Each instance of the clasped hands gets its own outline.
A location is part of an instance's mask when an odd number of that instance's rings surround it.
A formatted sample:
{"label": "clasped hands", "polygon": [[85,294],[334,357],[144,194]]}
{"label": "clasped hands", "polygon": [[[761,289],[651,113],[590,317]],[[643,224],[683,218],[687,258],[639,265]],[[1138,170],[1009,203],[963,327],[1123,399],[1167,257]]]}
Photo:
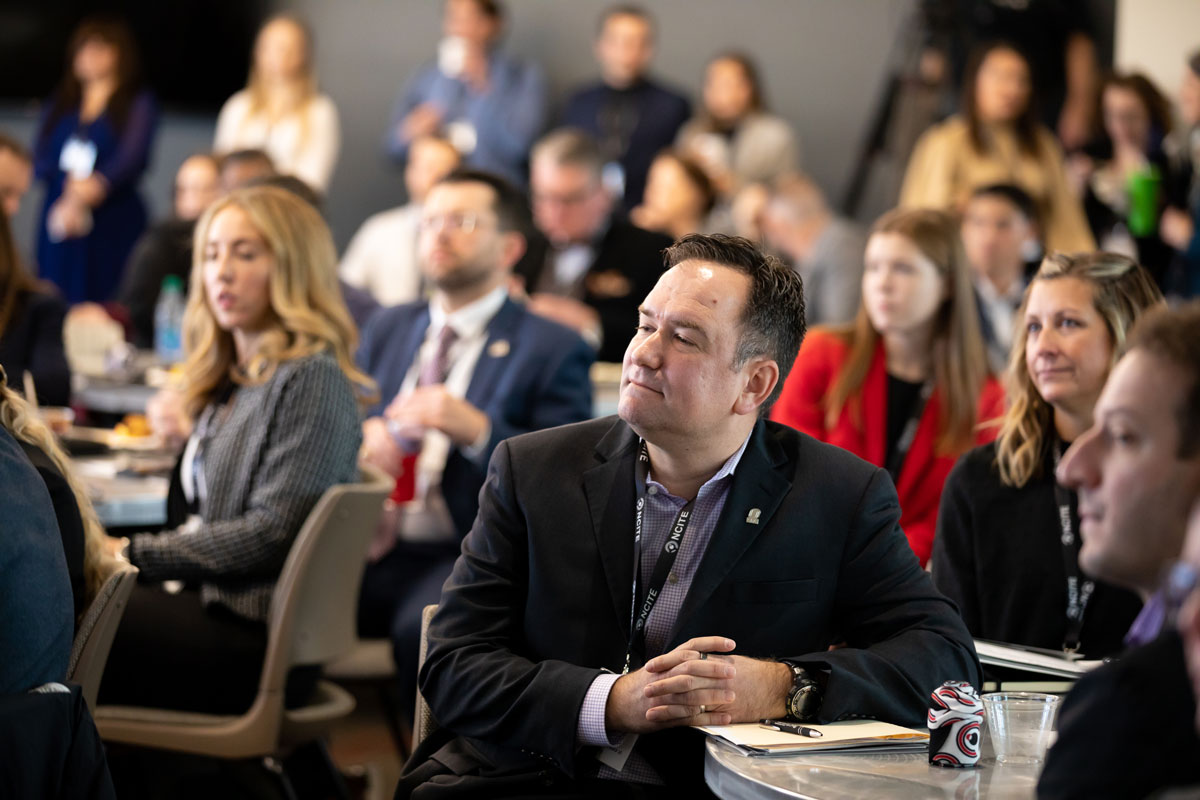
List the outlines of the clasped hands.
{"label": "clasped hands", "polygon": [[613,684],[605,709],[606,730],[610,733],[646,733],[677,726],[696,725],[723,725],[786,716],[786,696],[792,684],[791,669],[781,662],[760,660],[732,654],[736,643],[724,636],[695,637],[671,651],[651,659],[643,668],[622,676]]}
{"label": "clasped hands", "polygon": [[402,455],[387,428],[389,421],[401,428],[420,430],[433,429],[443,432],[457,445],[467,447],[478,441],[489,424],[488,416],[467,401],[452,394],[441,384],[415,388],[411,392],[399,394],[386,408],[382,417],[373,417],[364,423],[364,455],[367,461],[394,475],[399,473]]}

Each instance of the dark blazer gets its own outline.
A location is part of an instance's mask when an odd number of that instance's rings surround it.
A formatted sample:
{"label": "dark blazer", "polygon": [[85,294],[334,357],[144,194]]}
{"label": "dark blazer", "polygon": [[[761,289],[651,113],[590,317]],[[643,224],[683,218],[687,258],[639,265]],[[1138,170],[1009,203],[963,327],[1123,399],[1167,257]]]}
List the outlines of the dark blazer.
{"label": "dark blazer", "polygon": [[[627,646],[633,561],[634,467],[639,438],[625,423],[611,417],[519,437],[501,444],[493,455],[476,522],[465,542],[429,632],[430,649],[420,675],[421,688],[438,722],[467,740],[480,763],[512,770],[555,768],[571,776],[591,759],[574,744],[578,713],[589,686],[603,669],[621,671]],[[839,449],[771,422],[758,422],[736,471],[723,511],[670,636],[668,650],[697,635],[726,635],[736,640],[740,655],[787,658],[830,672],[820,716],[823,722],[865,715],[908,725],[924,725],[928,693],[947,679],[978,681],[980,674],[971,639],[952,604],[934,590],[899,529],[897,497],[886,473]],[[678,755],[687,761],[702,752],[698,740],[665,749],[665,760],[652,757],[673,732],[643,735],[637,746],[663,772]],[[761,510],[758,525],[745,520],[751,507]],[[827,651],[836,642],[849,642],[849,647]]]}
{"label": "dark blazer", "polygon": [[1073,798],[1143,798],[1168,787],[1200,786],[1200,741],[1196,729],[1196,702],[1188,677],[1180,635],[1170,629],[1157,640],[1128,652],[1125,656],[1081,678],[1064,701],[1058,718],[1058,740],[1049,751],[1036,791],[1041,800]]}
{"label": "dark blazer", "polygon": [[[642,201],[648,171],[654,158],[661,150],[671,147],[680,128],[691,116],[690,104],[684,96],[647,79],[629,88],[618,90],[601,83],[579,90],[568,99],[562,117],[562,125],[580,129],[592,135],[605,147],[605,138],[614,134],[613,127],[624,127],[625,149],[618,156],[625,175],[625,190],[622,206],[627,212]],[[631,118],[609,119],[618,115]]]}
{"label": "dark blazer", "polygon": [[84,527],[79,507],[74,494],[66,479],[46,453],[38,447],[22,440],[17,440],[23,451],[38,472],[50,496],[61,537],[74,603],[74,617],[77,622],[86,607],[87,599],[84,565],[86,544]]}
{"label": "dark blazer", "polygon": [[167,276],[177,276],[182,282],[184,295],[186,299],[192,264],[192,243],[195,221],[171,218],[151,226],[137,241],[126,265],[116,297],[116,302],[127,310],[134,345],[144,348],[154,348],[155,312],[163,281]]}
{"label": "dark blazer", "polygon": [[[1067,587],[1058,513],[1055,499],[1052,455],[1047,448],[1041,475],[1019,489],[1003,485],[995,465],[996,445],[992,443],[967,452],[959,461],[944,485],[931,564],[935,586],[958,605],[968,628],[975,637],[1057,650],[1063,646],[1066,630]],[[1081,636],[1081,652],[1094,659],[1115,655],[1124,648],[1123,638],[1143,605],[1135,593],[1098,581],[1087,606]]]}
{"label": "dark blazer", "polygon": [[[671,237],[645,230],[614,216],[596,249],[596,255],[584,278],[585,291],[581,300],[599,313],[603,339],[596,360],[607,362],[620,362],[637,326],[637,308],[653,288],[663,271],[663,250],[672,244]],[[514,272],[524,278],[527,291],[536,291],[543,269],[551,268],[547,263],[551,247],[545,237],[535,231],[528,238],[527,251]]]}
{"label": "dark blazer", "polygon": [[47,405],[67,406],[70,399],[70,374],[63,343],[63,329],[66,307],[61,299],[54,295],[42,292],[31,292],[19,296],[8,325],[0,334],[0,363],[7,373],[9,386],[19,389],[22,385],[22,374],[26,369],[32,373],[40,403]]}
{"label": "dark blazer", "polygon": [[[457,530],[464,536],[474,520],[489,458],[499,442],[514,435],[589,418],[592,413],[592,390],[589,372],[594,353],[576,333],[528,312],[523,306],[507,299],[487,326],[487,340],[471,378],[465,399],[489,417],[492,437],[477,458],[470,458],[457,446],[451,448],[442,478],[442,490]],[[428,304],[423,302],[382,309],[374,315],[365,330],[358,354],[358,365],[378,383],[380,401],[367,411],[367,417],[380,415],[399,391],[425,337],[431,319]]]}

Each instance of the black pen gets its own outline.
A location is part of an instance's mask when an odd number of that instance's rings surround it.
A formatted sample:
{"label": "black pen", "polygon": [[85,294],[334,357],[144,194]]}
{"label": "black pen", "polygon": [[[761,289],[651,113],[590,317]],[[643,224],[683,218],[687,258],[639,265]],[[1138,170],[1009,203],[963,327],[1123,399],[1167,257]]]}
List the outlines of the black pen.
{"label": "black pen", "polygon": [[823,735],[821,731],[795,723],[778,720],[766,719],[760,720],[760,727],[812,738],[821,738]]}

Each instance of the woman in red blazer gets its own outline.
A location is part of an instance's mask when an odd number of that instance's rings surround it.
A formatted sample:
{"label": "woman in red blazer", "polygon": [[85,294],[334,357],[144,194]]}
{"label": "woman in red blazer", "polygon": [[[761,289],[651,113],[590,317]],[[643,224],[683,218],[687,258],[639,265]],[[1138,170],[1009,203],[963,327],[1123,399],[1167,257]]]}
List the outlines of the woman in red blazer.
{"label": "woman in red blazer", "polygon": [[995,437],[995,428],[981,425],[1002,415],[1005,395],[996,380],[990,376],[970,278],[953,217],[937,210],[890,211],[873,226],[866,250],[862,300],[856,320],[851,326],[813,329],[806,337],[771,418],[848,450],[892,473],[902,510],[901,525],[922,565],[930,558],[943,483],[960,454]]}

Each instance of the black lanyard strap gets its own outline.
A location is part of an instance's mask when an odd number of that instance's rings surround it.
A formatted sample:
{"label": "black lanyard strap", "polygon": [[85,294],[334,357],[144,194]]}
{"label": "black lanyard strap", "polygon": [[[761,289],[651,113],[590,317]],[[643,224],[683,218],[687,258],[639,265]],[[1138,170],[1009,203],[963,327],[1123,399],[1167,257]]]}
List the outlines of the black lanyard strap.
{"label": "black lanyard strap", "polygon": [[639,591],[641,567],[643,526],[647,493],[646,484],[649,477],[649,459],[647,447],[643,441],[635,467],[636,507],[634,537],[635,556],[634,561],[630,623],[630,633],[623,674],[628,673],[634,654],[643,661],[645,653],[646,623],[660,596],[676,560],[691,519],[695,499],[689,500],[679,512],[668,532],[650,578],[645,596],[641,597]]}
{"label": "black lanyard strap", "polygon": [[[1086,608],[1095,588],[1094,581],[1084,577],[1078,563],[1078,559],[1081,543],[1075,532],[1076,526],[1071,506],[1072,493],[1054,479],[1054,490],[1058,519],[1061,531],[1060,541],[1067,589],[1066,626],[1063,647],[1064,651],[1074,653],[1079,649]],[[1053,461],[1056,474],[1064,445],[1056,440],[1053,446]]]}
{"label": "black lanyard strap", "polygon": [[918,428],[925,409],[934,389],[934,380],[926,380],[922,386],[918,398],[913,404],[898,440],[886,466],[887,471],[891,476],[894,484],[898,484],[900,471],[915,439]]}

